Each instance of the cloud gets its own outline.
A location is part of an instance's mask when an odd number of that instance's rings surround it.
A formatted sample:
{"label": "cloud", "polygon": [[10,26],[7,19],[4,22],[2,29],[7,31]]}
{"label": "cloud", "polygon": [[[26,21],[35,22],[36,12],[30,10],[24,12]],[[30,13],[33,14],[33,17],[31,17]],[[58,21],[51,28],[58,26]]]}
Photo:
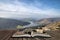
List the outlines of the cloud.
{"label": "cloud", "polygon": [[[4,2],[2,1],[2,2],[0,2],[0,17],[8,17],[8,18],[47,18],[47,17],[60,17],[59,15],[60,15],[59,13],[60,13],[60,11],[54,8],[49,8],[49,7],[43,7],[43,9],[42,9],[43,4],[38,2],[38,1],[35,1],[31,3],[31,2],[29,4],[27,3],[16,0],[11,1],[11,0],[8,0],[9,1],[5,0],[6,2]],[[40,6],[38,7],[38,6]],[[41,7],[39,8],[39,7]]]}

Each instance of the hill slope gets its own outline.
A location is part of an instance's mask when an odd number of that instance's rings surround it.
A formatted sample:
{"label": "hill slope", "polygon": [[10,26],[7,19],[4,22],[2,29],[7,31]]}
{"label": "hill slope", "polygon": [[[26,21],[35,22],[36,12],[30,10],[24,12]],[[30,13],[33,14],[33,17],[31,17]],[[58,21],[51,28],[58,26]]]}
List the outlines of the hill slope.
{"label": "hill slope", "polygon": [[47,28],[52,29],[50,30],[55,30],[60,29],[60,21],[52,23],[51,23],[45,26]]}
{"label": "hill slope", "polygon": [[30,24],[30,23],[17,20],[4,18],[0,18],[0,29],[12,29],[16,28],[17,25],[25,25]]}
{"label": "hill slope", "polygon": [[60,18],[44,18],[46,19],[42,19],[38,21],[40,24],[50,24],[51,23],[60,21]]}

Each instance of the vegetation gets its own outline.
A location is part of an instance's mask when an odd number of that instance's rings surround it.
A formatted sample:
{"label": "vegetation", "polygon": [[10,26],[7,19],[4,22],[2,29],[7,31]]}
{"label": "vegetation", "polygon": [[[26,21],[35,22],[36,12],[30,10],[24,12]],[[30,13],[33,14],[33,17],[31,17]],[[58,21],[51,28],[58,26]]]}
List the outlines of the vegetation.
{"label": "vegetation", "polygon": [[18,24],[17,29],[23,28],[23,26],[19,25]]}

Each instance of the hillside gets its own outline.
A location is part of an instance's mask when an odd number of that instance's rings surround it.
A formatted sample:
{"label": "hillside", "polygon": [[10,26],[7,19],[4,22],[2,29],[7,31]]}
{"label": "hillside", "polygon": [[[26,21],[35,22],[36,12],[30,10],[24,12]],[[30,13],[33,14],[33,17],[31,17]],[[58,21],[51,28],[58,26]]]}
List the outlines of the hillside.
{"label": "hillside", "polygon": [[45,28],[47,28],[51,30],[47,32],[50,36],[51,34],[51,38],[45,40],[60,40],[60,21],[52,23],[51,23],[44,27]]}
{"label": "hillside", "polygon": [[60,21],[60,18],[45,18],[37,21],[39,22],[37,23],[41,24],[45,24],[46,25],[51,23]]}
{"label": "hillside", "polygon": [[56,22],[54,22],[49,24],[44,27],[46,28],[50,28],[48,29],[55,30],[60,29],[60,21]]}
{"label": "hillside", "polygon": [[11,19],[4,18],[0,18],[0,29],[15,29],[17,25],[25,25],[30,24],[30,23],[19,20]]}

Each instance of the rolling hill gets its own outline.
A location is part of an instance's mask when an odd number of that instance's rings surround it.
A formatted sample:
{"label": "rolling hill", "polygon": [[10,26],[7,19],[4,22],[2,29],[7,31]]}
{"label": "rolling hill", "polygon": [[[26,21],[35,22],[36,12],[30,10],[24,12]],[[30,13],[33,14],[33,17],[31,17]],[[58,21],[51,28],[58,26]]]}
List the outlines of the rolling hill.
{"label": "rolling hill", "polygon": [[25,22],[20,20],[11,19],[5,18],[0,18],[0,29],[16,29],[16,26],[19,25],[26,25],[31,24],[29,22]]}
{"label": "rolling hill", "polygon": [[51,23],[60,21],[60,18],[43,18],[45,19],[38,20],[39,25],[40,24],[44,24],[47,25]]}

